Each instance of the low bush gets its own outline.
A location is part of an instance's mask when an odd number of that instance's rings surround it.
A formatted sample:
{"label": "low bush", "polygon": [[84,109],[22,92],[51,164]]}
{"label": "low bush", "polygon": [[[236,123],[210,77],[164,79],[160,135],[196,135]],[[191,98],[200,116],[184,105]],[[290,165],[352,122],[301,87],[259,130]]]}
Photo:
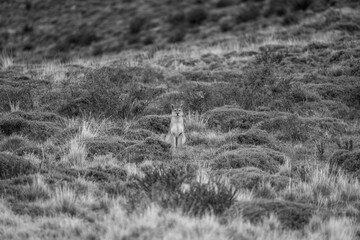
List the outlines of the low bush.
{"label": "low bush", "polygon": [[130,20],[129,29],[130,33],[132,34],[136,34],[140,32],[146,21],[146,19],[141,17],[134,17],[134,18]]}
{"label": "low bush", "polygon": [[34,173],[38,170],[38,167],[34,165],[29,161],[26,159],[19,157],[3,153],[0,153],[0,179],[7,179],[24,175],[26,175]]}
{"label": "low bush", "polygon": [[150,115],[139,118],[131,127],[131,128],[136,129],[144,129],[149,130],[157,134],[163,134],[168,132],[170,124],[170,116],[165,115],[161,116],[155,115]]}
{"label": "low bush", "polygon": [[285,188],[289,186],[289,184],[294,182],[295,180],[290,179],[289,177],[278,175],[270,174],[258,168],[254,167],[244,167],[239,169],[234,169],[218,170],[211,172],[215,176],[225,176],[229,178],[231,184],[235,187],[239,189],[244,189],[242,188],[251,189],[255,189],[266,183],[269,183],[271,187],[278,191]]}
{"label": "low bush", "polygon": [[236,203],[225,212],[224,215],[226,219],[233,219],[241,216],[245,219],[253,223],[257,223],[261,221],[266,217],[269,217],[272,213],[276,216],[284,227],[290,229],[301,229],[308,224],[310,220],[314,213],[316,213],[316,209],[313,206],[293,202],[278,200],[268,200],[263,199],[259,200],[245,201]]}
{"label": "low bush", "polygon": [[27,144],[28,146],[28,140],[20,136],[11,136],[7,138],[6,138],[0,142],[0,152],[8,151],[9,152],[13,152],[20,148],[25,147]]}
{"label": "low bush", "polygon": [[198,6],[199,7],[194,7],[190,9],[186,12],[186,18],[187,22],[193,25],[197,25],[202,23],[203,21],[207,19],[208,15],[207,11],[202,7]]}
{"label": "low bush", "polygon": [[14,113],[8,113],[0,116],[0,130],[4,135],[9,136],[14,134],[26,136],[31,140],[45,141],[47,139],[60,131],[60,129],[63,125],[47,121],[28,120],[20,116],[19,117],[16,112]]}
{"label": "low bush", "polygon": [[[192,181],[195,172],[186,170],[182,167],[175,167],[165,168],[161,167],[145,172],[145,177],[139,180],[140,187],[145,190],[151,200],[156,202],[163,207],[173,209],[181,209],[184,213],[197,216],[202,216],[207,213],[213,213],[217,215],[221,214],[235,202],[235,198],[237,194],[236,190],[229,188],[222,182],[216,179],[211,179],[206,183]],[[185,189],[182,187],[184,183],[191,181],[187,188]]]}
{"label": "low bush", "polygon": [[254,4],[248,4],[241,6],[238,10],[237,16],[236,17],[236,21],[237,23],[241,23],[245,22],[254,21],[260,17],[260,14],[259,7]]}
{"label": "low bush", "polygon": [[126,148],[118,154],[119,158],[126,162],[133,162],[137,163],[141,162],[145,160],[155,160],[166,161],[171,158],[171,150],[170,152],[171,145],[157,138],[149,137],[142,142],[132,145]]}
{"label": "low bush", "polygon": [[108,138],[99,138],[87,139],[83,141],[88,152],[89,156],[93,157],[97,155],[106,155],[110,153],[114,155],[116,155],[120,152],[124,150],[126,145],[123,140],[121,140],[116,138],[112,138],[106,137]]}
{"label": "low bush", "polygon": [[269,119],[258,123],[255,127],[270,132],[274,133],[279,140],[298,142],[296,141],[304,142],[310,139],[314,140],[316,138],[323,137],[327,134],[333,135],[340,134],[345,132],[346,125],[341,121],[337,119],[331,118],[304,118],[293,114]]}
{"label": "low bush", "polygon": [[152,131],[144,129],[127,129],[122,136],[124,139],[129,140],[133,140],[140,141],[144,140],[149,137],[155,137],[155,135]]}
{"label": "low bush", "polygon": [[275,145],[274,141],[269,134],[265,131],[257,129],[251,129],[247,131],[238,135],[237,139],[238,143],[242,144],[261,145],[273,146]]}
{"label": "low bush", "polygon": [[205,119],[208,119],[207,124],[210,128],[220,129],[224,131],[228,131],[236,128],[247,129],[251,128],[255,124],[269,118],[269,114],[265,112],[260,112],[250,111],[239,108],[232,106],[223,106],[225,107],[216,108],[205,113],[204,116]]}
{"label": "low bush", "polygon": [[338,170],[336,169],[340,168],[350,173],[355,173],[360,170],[360,150],[351,151],[345,150],[337,150],[339,151],[334,152],[329,161],[330,161],[330,166],[333,171]]}
{"label": "low bush", "polygon": [[284,156],[279,152],[273,150],[260,148],[239,148],[235,150],[229,151],[225,151],[215,158],[211,164],[212,169],[227,169],[249,167],[256,167],[264,171],[268,172],[273,173],[277,172],[279,165],[284,162]]}

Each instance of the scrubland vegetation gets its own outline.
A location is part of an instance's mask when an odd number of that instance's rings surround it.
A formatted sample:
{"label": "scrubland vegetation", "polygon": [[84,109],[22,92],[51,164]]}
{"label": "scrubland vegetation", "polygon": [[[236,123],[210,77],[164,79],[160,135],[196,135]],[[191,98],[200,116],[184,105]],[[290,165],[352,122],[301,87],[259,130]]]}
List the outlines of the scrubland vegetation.
{"label": "scrubland vegetation", "polygon": [[[30,38],[20,38],[17,31],[6,32],[0,23],[3,39],[0,46],[6,50],[12,42],[13,52],[4,51],[0,59],[0,239],[326,239],[360,239],[360,10],[357,1],[245,1],[219,0],[215,1],[195,1],[191,4],[180,1],[165,1],[161,6],[146,0],[146,6],[126,22],[122,20],[113,25],[114,13],[128,16],[141,1],[123,1],[109,5],[108,19],[87,27],[79,25],[80,32],[63,34],[54,46],[44,34],[37,42],[31,40],[46,30],[49,35],[57,33],[51,26],[43,27],[34,16],[34,25],[23,26],[22,31],[30,34]],[[187,143],[183,150],[175,151],[160,137],[167,132],[170,121],[171,103],[184,104]],[[14,13],[39,10],[39,16],[50,1],[25,1]],[[163,10],[165,20],[149,14],[146,7]],[[85,8],[82,4],[67,4],[63,7],[75,12]],[[61,17],[55,25],[63,28],[67,22]],[[13,6],[6,0],[1,6],[8,10]],[[54,56],[54,51],[59,54],[53,61],[44,56]],[[22,59],[26,51],[34,54]],[[94,13],[94,20],[103,17]],[[115,26],[126,26],[124,31]],[[54,10],[63,8],[54,4]],[[84,10],[84,19],[90,13]],[[85,2],[92,5],[97,1]]]}

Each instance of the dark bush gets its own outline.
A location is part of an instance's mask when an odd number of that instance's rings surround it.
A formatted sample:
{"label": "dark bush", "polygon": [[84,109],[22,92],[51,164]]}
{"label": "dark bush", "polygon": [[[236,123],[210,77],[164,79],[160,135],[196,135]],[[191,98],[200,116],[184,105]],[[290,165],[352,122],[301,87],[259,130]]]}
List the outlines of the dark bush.
{"label": "dark bush", "polygon": [[182,42],[184,39],[186,35],[186,31],[184,29],[180,30],[182,29],[176,29],[174,30],[169,33],[168,40],[169,43],[175,43]]}
{"label": "dark bush", "polygon": [[140,32],[146,21],[145,18],[139,17],[134,17],[134,18],[130,20],[129,29],[131,34],[136,34]]}
{"label": "dark bush", "polygon": [[27,160],[23,158],[10,155],[2,153],[0,153],[0,179],[6,179],[29,174],[35,173],[38,169],[37,167]]}
{"label": "dark bush", "polygon": [[287,3],[288,0],[266,0],[264,4],[263,11],[264,16],[267,17],[271,16],[272,15],[282,16],[285,14],[286,14],[288,8]]}
{"label": "dark bush", "polygon": [[[194,177],[194,172],[187,170],[182,167],[177,167],[165,168],[162,167],[145,172],[145,177],[139,180],[140,187],[145,190],[151,200],[156,202],[166,208],[177,209],[181,208],[184,213],[198,216],[202,216],[207,213],[213,213],[217,215],[221,214],[234,203],[237,191],[228,187],[218,179],[210,179],[209,183],[204,183],[191,181]],[[189,182],[187,190],[182,188],[183,184]]]}
{"label": "dark bush", "polygon": [[88,139],[84,140],[84,143],[87,149],[90,156],[92,157],[96,155],[105,155],[111,153],[114,155],[116,155],[123,150],[124,150],[126,145],[123,140],[115,138],[111,138],[107,137],[108,138],[98,138]]}
{"label": "dark bush", "polygon": [[334,152],[330,159],[330,165],[331,169],[335,171],[339,168],[340,168],[350,173],[356,173],[359,169],[360,171],[360,150],[352,151],[344,150],[340,150],[335,152]]}
{"label": "dark bush", "polygon": [[11,136],[7,138],[0,142],[0,152],[8,151],[9,152],[13,152],[20,148],[24,147],[24,146],[28,145],[28,141],[24,138],[20,136]]}
{"label": "dark bush", "polygon": [[171,145],[157,138],[149,137],[142,142],[132,145],[128,147],[123,151],[118,154],[118,157],[124,161],[129,162],[133,162],[137,163],[141,162],[145,160],[151,160],[168,161],[171,157],[171,150],[170,152]]}
{"label": "dark bush", "polygon": [[214,3],[215,5],[215,7],[220,8],[226,7],[230,6],[234,4],[234,1],[232,0],[218,0]]}
{"label": "dark bush", "polygon": [[127,132],[126,130],[122,136],[122,137],[127,140],[134,140],[138,141],[140,140],[144,140],[149,137],[155,137],[155,135],[152,131],[144,129],[128,129]]}
{"label": "dark bush", "polygon": [[221,18],[219,22],[220,29],[222,32],[226,32],[232,30],[234,26],[233,20],[231,18],[225,17],[226,18]]}
{"label": "dark bush", "polygon": [[253,4],[242,5],[238,10],[238,12],[236,17],[236,21],[237,23],[241,23],[246,22],[253,21],[257,20],[260,16],[260,12],[258,6],[257,6]]}
{"label": "dark bush", "polygon": [[239,169],[235,169],[217,170],[212,173],[215,176],[227,176],[229,179],[231,184],[239,189],[247,188],[245,189],[254,189],[265,183],[269,183],[271,187],[272,187],[276,190],[280,190],[288,187],[290,183],[294,183],[295,180],[290,179],[289,177],[278,175],[270,174],[258,168],[254,167],[244,167]]}
{"label": "dark bush", "polygon": [[239,108],[231,106],[216,108],[205,113],[204,118],[208,119],[208,127],[220,129],[224,131],[228,131],[235,128],[248,129],[252,127],[253,125],[270,117],[268,113],[262,112],[249,111]]}
{"label": "dark bush", "polygon": [[279,220],[284,227],[290,229],[300,229],[309,223],[312,216],[316,211],[316,210],[313,206],[293,202],[278,200],[268,200],[263,199],[259,200],[244,201],[236,203],[225,212],[224,216],[226,220],[230,219],[234,219],[238,217],[242,216],[244,220],[248,220],[253,223],[257,223],[263,220],[263,218],[268,217],[272,214],[278,217]]}
{"label": "dark bush", "polygon": [[68,50],[69,50],[75,46],[89,46],[91,43],[96,41],[100,39],[99,38],[96,34],[94,30],[90,28],[83,28],[73,33],[69,34],[64,40],[63,44],[62,42],[65,51]]}
{"label": "dark bush", "polygon": [[294,11],[304,11],[308,9],[314,2],[314,0],[293,0],[289,2],[291,3],[291,9]]}
{"label": "dark bush", "polygon": [[258,123],[256,127],[264,130],[268,132],[272,132],[276,133],[276,137],[281,140],[285,141],[302,142],[312,139],[313,140],[322,136],[324,137],[327,133],[333,135],[344,133],[346,127],[344,123],[337,119],[331,118],[303,118],[293,114],[289,115],[273,118]]}
{"label": "dark bush", "polygon": [[186,17],[184,11],[178,10],[180,11],[177,11],[169,15],[167,21],[172,24],[175,25],[179,25],[185,23],[186,19]]}
{"label": "dark bush", "polygon": [[168,132],[168,129],[170,125],[170,116],[166,115],[162,116],[154,115],[150,115],[142,117],[135,122],[132,126],[133,129],[146,129],[151,131],[157,134],[163,134]]}
{"label": "dark bush", "polygon": [[187,11],[186,14],[186,19],[188,23],[193,24],[195,25],[200,24],[208,17],[208,14],[206,10],[202,7],[198,6],[199,7],[194,7]]}
{"label": "dark bush", "polygon": [[274,146],[274,141],[267,132],[262,130],[256,129],[251,129],[247,131],[247,132],[239,134],[237,138],[238,143],[242,144],[261,145]]}
{"label": "dark bush", "polygon": [[227,169],[248,167],[250,166],[259,168],[262,170],[272,173],[276,172],[278,169],[280,164],[284,163],[284,156],[279,152],[273,150],[260,148],[239,148],[235,150],[227,151],[222,153],[214,159],[211,165],[212,169]]}
{"label": "dark bush", "polygon": [[163,79],[162,73],[155,69],[146,66],[144,67],[125,67],[115,68],[105,67],[98,69],[87,71],[85,80],[77,87],[78,91],[71,90],[75,96],[69,96],[67,103],[62,106],[58,111],[64,114],[68,114],[91,113],[95,115],[101,115],[110,116],[116,118],[131,118],[142,113],[142,112],[153,98],[163,93],[164,89],[146,86],[145,84]]}
{"label": "dark bush", "polygon": [[44,141],[55,134],[59,132],[62,126],[61,124],[46,121],[28,120],[20,116],[17,116],[16,112],[14,113],[10,113],[0,116],[0,130],[4,135],[9,136],[15,134],[26,136],[32,140],[37,140]]}

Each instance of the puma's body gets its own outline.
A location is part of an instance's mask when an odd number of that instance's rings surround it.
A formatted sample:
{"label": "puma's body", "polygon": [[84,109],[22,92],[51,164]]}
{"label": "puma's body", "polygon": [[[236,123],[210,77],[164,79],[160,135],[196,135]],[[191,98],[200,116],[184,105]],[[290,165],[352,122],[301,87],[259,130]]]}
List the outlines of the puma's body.
{"label": "puma's body", "polygon": [[184,131],[184,125],[183,112],[181,108],[181,105],[179,108],[175,108],[172,104],[172,114],[170,126],[169,131],[165,138],[165,141],[172,145],[172,147],[177,148],[182,148],[186,140],[185,134]]}

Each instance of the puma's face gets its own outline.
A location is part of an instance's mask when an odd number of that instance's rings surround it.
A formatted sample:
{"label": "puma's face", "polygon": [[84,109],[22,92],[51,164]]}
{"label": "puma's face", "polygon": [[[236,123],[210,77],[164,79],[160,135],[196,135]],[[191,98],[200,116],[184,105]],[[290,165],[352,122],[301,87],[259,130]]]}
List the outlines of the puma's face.
{"label": "puma's face", "polygon": [[172,116],[180,117],[184,116],[183,115],[182,105],[179,106],[181,107],[175,107],[173,104],[172,106]]}

